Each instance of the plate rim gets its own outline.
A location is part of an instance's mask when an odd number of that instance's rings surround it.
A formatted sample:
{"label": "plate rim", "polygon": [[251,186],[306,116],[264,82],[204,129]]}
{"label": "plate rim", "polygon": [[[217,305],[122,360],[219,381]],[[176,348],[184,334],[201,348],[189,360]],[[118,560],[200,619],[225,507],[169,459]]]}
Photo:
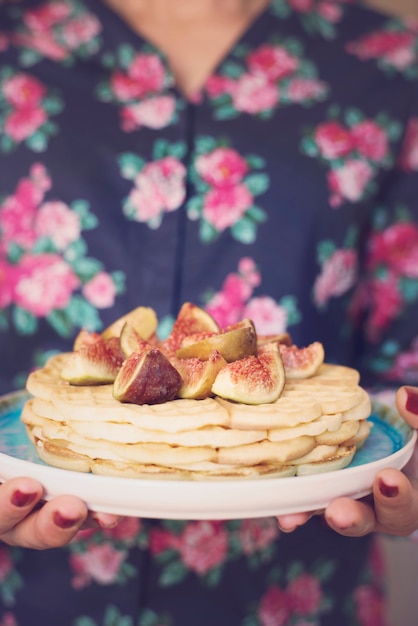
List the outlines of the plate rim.
{"label": "plate rim", "polygon": [[[378,401],[373,401],[373,413],[381,411],[385,413],[381,420],[395,419],[402,423],[404,445],[390,455],[374,461],[334,471],[295,477],[273,477],[187,480],[172,478],[136,478],[98,475],[59,468],[38,463],[0,452],[0,481],[16,476],[31,475],[45,486],[45,499],[49,500],[65,492],[81,497],[93,511],[148,518],[194,520],[238,519],[273,516],[322,509],[333,499],[342,495],[359,499],[371,493],[371,484],[373,476],[384,467],[394,467],[401,470],[412,455],[418,433],[404,421],[395,408]],[[280,485],[284,488],[295,485],[295,479],[300,488],[306,487],[306,491],[321,492],[327,486],[323,497],[317,497],[304,504],[295,502],[288,494],[286,504],[278,502],[279,497],[271,498],[271,488]],[[25,391],[17,391],[0,396],[0,418],[15,409],[30,395]],[[333,481],[336,475],[344,479],[344,493],[339,493],[335,486],[341,481]],[[113,485],[123,489],[116,489],[111,502],[106,494]],[[223,504],[217,507],[212,503],[219,500],[221,486],[224,493]],[[363,478],[359,481],[354,480],[354,487],[348,489],[349,478],[358,479],[358,474]],[[192,498],[198,494],[204,484],[205,498]],[[62,488],[62,484],[73,484],[67,491]],[[248,492],[251,492],[251,505],[248,504]],[[295,489],[289,489],[291,497]],[[242,499],[247,503],[243,507]]]}

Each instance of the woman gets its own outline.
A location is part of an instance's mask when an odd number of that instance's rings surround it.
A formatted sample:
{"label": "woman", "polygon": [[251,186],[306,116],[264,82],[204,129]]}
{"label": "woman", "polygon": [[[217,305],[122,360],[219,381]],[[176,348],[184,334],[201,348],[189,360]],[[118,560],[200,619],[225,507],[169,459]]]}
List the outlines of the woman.
{"label": "woman", "polygon": [[[185,299],[204,305],[223,325],[246,313],[263,333],[288,329],[298,345],[322,340],[328,359],[359,367],[368,387],[417,383],[411,364],[415,363],[416,277],[415,271],[418,170],[416,158],[418,106],[415,76],[417,41],[416,27],[355,3],[248,0],[171,2],[70,0],[63,2],[24,0],[0,7],[1,89],[0,166],[2,255],[3,354],[14,356],[0,366],[4,391],[21,384],[29,367],[40,363],[46,351],[67,348],[80,326],[99,329],[137,304],[152,305],[167,326]],[[194,523],[144,520],[118,520],[109,514],[89,518],[84,503],[66,495],[38,507],[43,487],[28,477],[8,481],[0,490],[0,530],[5,543],[37,549],[68,545],[65,549],[41,552],[4,548],[3,624],[101,624],[289,624],[362,624],[366,605],[376,611],[376,625],[384,622],[371,537],[352,539],[378,530],[405,536],[418,527],[418,496],[413,486],[417,476],[412,463],[410,482],[403,473],[388,469],[376,476],[373,504],[342,499],[333,502],[322,516],[282,516],[279,531],[274,520]],[[414,426],[418,425],[417,390],[409,385],[397,392],[399,411]],[[85,523],[103,527],[103,532],[84,531],[68,544]]]}

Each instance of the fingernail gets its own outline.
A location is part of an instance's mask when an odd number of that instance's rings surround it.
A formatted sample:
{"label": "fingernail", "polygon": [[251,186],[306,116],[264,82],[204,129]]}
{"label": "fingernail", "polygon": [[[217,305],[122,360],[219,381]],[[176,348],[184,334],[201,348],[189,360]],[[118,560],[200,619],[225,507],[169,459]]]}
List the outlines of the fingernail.
{"label": "fingernail", "polygon": [[23,507],[28,505],[34,501],[37,495],[36,493],[25,493],[17,489],[12,495],[11,500],[12,504],[17,507]]}
{"label": "fingernail", "polygon": [[388,485],[381,480],[379,480],[378,487],[380,492],[384,497],[388,498],[392,498],[397,496],[399,492],[398,486],[394,486]]}
{"label": "fingernail", "polygon": [[63,516],[62,516],[58,511],[54,513],[54,521],[55,525],[62,529],[68,529],[76,525],[77,525],[80,520],[79,518],[75,519],[70,519]]}
{"label": "fingernail", "polygon": [[418,392],[414,389],[410,387],[406,387],[407,398],[406,403],[406,409],[410,412],[416,415],[418,415]]}

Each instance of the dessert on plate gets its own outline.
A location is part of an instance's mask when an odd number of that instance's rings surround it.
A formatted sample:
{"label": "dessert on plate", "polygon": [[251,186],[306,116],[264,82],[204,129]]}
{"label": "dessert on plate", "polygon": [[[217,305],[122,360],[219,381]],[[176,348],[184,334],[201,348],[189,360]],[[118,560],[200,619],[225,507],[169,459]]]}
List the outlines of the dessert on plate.
{"label": "dessert on plate", "polygon": [[370,432],[371,400],[359,383],[359,373],[353,368],[325,363],[323,345],[318,341],[304,347],[293,345],[290,335],[258,336],[251,320],[247,319],[222,329],[206,311],[191,303],[184,303],[169,335],[164,341],[157,338],[158,319],[152,308],[138,307],[117,320],[100,334],[82,330],[74,341],[73,352],[54,355],[42,368],[31,373],[26,383],[31,396],[24,406],[21,418],[40,457],[50,465],[77,471],[128,477],[191,479],[252,478],[303,475],[340,469],[348,465]]}

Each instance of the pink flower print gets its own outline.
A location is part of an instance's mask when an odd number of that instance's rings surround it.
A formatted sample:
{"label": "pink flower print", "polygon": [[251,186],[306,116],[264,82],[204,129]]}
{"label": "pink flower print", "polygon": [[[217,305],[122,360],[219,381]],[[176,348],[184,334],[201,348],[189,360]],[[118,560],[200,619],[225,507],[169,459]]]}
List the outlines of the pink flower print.
{"label": "pink flower print", "polygon": [[163,63],[157,54],[137,54],[128,70],[128,75],[139,84],[141,85],[141,96],[146,94],[159,92],[163,88],[166,76],[166,72]]}
{"label": "pink flower print", "polygon": [[13,562],[11,558],[9,548],[2,546],[0,549],[0,580],[1,582],[5,581],[13,569]]}
{"label": "pink flower print", "polygon": [[353,595],[356,608],[356,616],[361,626],[379,626],[383,623],[385,606],[382,597],[375,588],[370,585],[363,585],[356,588]]}
{"label": "pink flower print", "polygon": [[343,157],[353,150],[354,144],[353,138],[349,130],[337,122],[331,121],[319,125],[316,129],[314,138],[321,154],[323,158],[331,160]]}
{"label": "pink flower print", "polygon": [[185,196],[185,182],[186,170],[183,164],[173,157],[167,156],[162,159],[146,164],[135,178],[135,189],[130,193],[129,199],[135,210],[135,219],[138,221],[149,221],[155,219],[163,210],[172,211],[178,208],[184,200]]}
{"label": "pink flower print", "polygon": [[35,230],[37,237],[47,237],[52,241],[57,250],[63,250],[71,243],[78,240],[80,236],[81,230],[80,218],[76,212],[71,210],[65,203],[58,201],[44,203],[39,209],[35,221]]}
{"label": "pink flower print", "polygon": [[364,37],[357,41],[348,44],[347,48],[350,53],[354,54],[360,58],[365,60],[370,59],[383,59],[388,60],[392,57],[396,59],[396,55],[414,45],[414,33],[405,31],[391,31],[378,31]]}
{"label": "pink flower print", "polygon": [[13,110],[6,118],[4,124],[4,132],[12,138],[16,142],[20,142],[26,139],[35,133],[35,131],[43,125],[48,120],[45,111],[39,107],[28,107],[30,106]]}
{"label": "pink flower print", "polygon": [[231,226],[241,219],[245,213],[253,205],[253,197],[244,184],[239,184],[231,187],[212,188],[206,195],[204,199],[203,212],[204,219],[220,232]]}
{"label": "pink flower print", "polygon": [[275,585],[272,585],[263,596],[258,611],[258,618],[261,626],[286,626],[287,623],[290,616],[289,600],[286,593],[279,587]]}
{"label": "pink flower print", "polygon": [[321,602],[323,597],[321,587],[317,578],[308,574],[301,574],[290,582],[287,588],[288,599],[294,613],[301,615],[307,615],[318,612]]}
{"label": "pink flower print", "polygon": [[80,46],[90,41],[99,34],[101,27],[99,21],[92,15],[88,14],[84,14],[69,21],[62,27],[60,35],[67,48],[74,50]]}
{"label": "pink flower print", "polygon": [[0,626],[18,626],[18,621],[17,623],[16,619],[13,614],[9,612],[5,612],[1,621],[0,622]]}
{"label": "pink flower print", "polygon": [[165,529],[161,528],[153,528],[150,534],[150,545],[149,545],[151,554],[156,556],[168,550],[177,549],[181,542],[177,536]]}
{"label": "pink flower print", "polygon": [[2,91],[5,98],[12,106],[20,109],[29,107],[31,109],[36,108],[40,103],[45,94],[45,88],[39,80],[26,74],[20,73],[9,78],[3,82]]}
{"label": "pink flower print", "polygon": [[179,549],[182,561],[189,569],[200,575],[204,575],[214,568],[222,564],[226,557],[228,548],[228,536],[222,524],[218,522],[200,521],[198,522],[192,522],[187,524],[181,538],[181,542]]}
{"label": "pink flower print", "polygon": [[54,1],[42,4],[39,8],[28,11],[24,14],[24,22],[29,29],[36,31],[45,31],[65,20],[71,13],[71,7],[69,3],[64,1]]}
{"label": "pink flower print", "polygon": [[246,305],[243,312],[244,317],[248,317],[253,320],[255,326],[258,333],[266,335],[278,334],[286,331],[287,325],[287,313],[285,309],[268,296],[262,296],[251,299]]}
{"label": "pink flower print", "polygon": [[68,57],[68,51],[63,48],[60,44],[56,42],[53,35],[47,32],[35,32],[33,33],[18,33],[13,37],[13,41],[16,45],[33,50],[54,61],[62,61]]}
{"label": "pink flower print", "polygon": [[243,278],[236,274],[229,274],[226,278],[222,287],[222,291],[215,295],[206,306],[207,311],[213,316],[221,327],[225,327],[239,321],[243,316],[243,312],[244,304],[251,294],[253,290],[249,283]]}
{"label": "pink flower print", "polygon": [[340,20],[342,15],[342,11],[341,7],[337,4],[332,2],[327,1],[322,1],[318,3],[317,8],[318,14],[329,23],[336,23]]}
{"label": "pink flower print", "polygon": [[58,255],[46,253],[37,256],[29,254],[24,255],[20,262],[18,279],[15,290],[15,303],[37,316],[46,316],[56,309],[64,309],[69,302],[73,292],[79,285],[79,280],[69,265]]}
{"label": "pink flower print", "polygon": [[290,82],[287,88],[287,97],[291,102],[300,103],[308,100],[315,99],[326,93],[327,89],[326,85],[323,82],[316,79],[308,78],[293,78]]}
{"label": "pink flower print", "polygon": [[363,197],[366,187],[372,178],[373,174],[373,169],[368,163],[359,159],[347,159],[343,165],[337,169],[331,171],[328,176],[328,183],[332,193],[330,201],[332,206],[336,207],[340,205],[343,199],[347,199],[351,202],[357,202]]}
{"label": "pink flower print", "polygon": [[228,187],[240,183],[248,171],[248,166],[245,160],[241,157],[237,151],[231,148],[217,148],[211,152],[198,157],[195,164],[197,171],[203,179],[210,185],[217,187]]}
{"label": "pink flower print", "polygon": [[352,127],[351,132],[354,140],[355,146],[361,155],[373,161],[378,162],[383,160],[388,155],[388,142],[386,133],[374,122],[370,120],[365,120]]}
{"label": "pink flower print", "polygon": [[116,581],[121,567],[126,557],[126,551],[115,549],[110,542],[98,544],[91,544],[86,551],[78,553],[71,554],[70,559],[70,565],[74,573],[72,581],[72,586],[76,589],[80,589],[86,586],[92,582],[95,582],[100,585],[108,585],[112,584]]}
{"label": "pink flower print", "polygon": [[116,288],[112,277],[107,273],[102,271],[97,274],[83,286],[82,292],[86,299],[94,306],[98,308],[108,308],[114,304],[116,293]]}
{"label": "pink flower print", "polygon": [[111,90],[119,102],[128,102],[142,96],[143,89],[136,79],[119,71],[113,74],[110,81]]}
{"label": "pink flower print", "polygon": [[259,75],[243,74],[235,83],[232,93],[233,106],[239,111],[245,112],[251,114],[255,114],[272,109],[277,105],[279,98],[279,92],[277,87],[268,82],[264,76]]}
{"label": "pink flower print", "polygon": [[129,517],[123,517],[115,527],[109,529],[103,530],[103,535],[110,537],[115,541],[124,541],[131,545],[137,537],[141,529],[141,520],[137,518]]}
{"label": "pink flower print", "polygon": [[13,295],[15,287],[15,283],[16,279],[15,270],[14,266],[10,265],[7,261],[0,258],[0,308],[5,308],[11,304],[13,299]]}
{"label": "pink flower print", "polygon": [[245,555],[251,555],[266,548],[270,545],[275,542],[279,534],[279,531],[275,519],[271,518],[264,518],[266,519],[254,520],[244,520],[241,524],[238,533],[239,539],[241,544],[242,550]]}
{"label": "pink flower print", "polygon": [[256,287],[260,285],[261,281],[261,275],[257,268],[255,263],[253,259],[249,257],[244,257],[239,260],[238,267],[238,271],[241,276],[245,279],[246,283],[252,287]]}
{"label": "pink flower print", "polygon": [[393,273],[410,278],[418,278],[418,226],[412,223],[404,223],[394,224],[383,231],[374,234],[371,240],[368,261],[368,267],[373,269],[381,265],[388,266]]}
{"label": "pink flower print", "polygon": [[385,377],[387,380],[402,381],[402,384],[407,384],[418,385],[418,339],[413,342],[410,350],[401,353],[397,355],[391,368],[385,373]]}
{"label": "pink flower print", "polygon": [[157,96],[135,104],[130,105],[124,108],[121,113],[122,119],[122,129],[127,132],[139,129],[142,126],[154,129],[161,129],[168,125],[171,121],[175,112],[176,106],[175,99],[171,96]]}
{"label": "pink flower print", "polygon": [[285,48],[278,46],[263,45],[248,56],[247,61],[250,73],[255,75],[259,74],[269,81],[273,82],[284,78],[295,72],[298,68],[299,62],[297,58],[289,53]]}
{"label": "pink flower print", "polygon": [[216,98],[224,94],[231,94],[234,86],[234,81],[231,79],[226,77],[213,75],[209,78],[205,86],[208,94],[212,98]]}
{"label": "pink flower print", "polygon": [[314,5],[315,0],[289,0],[289,4],[294,10],[299,12],[302,13],[307,13],[311,10]]}
{"label": "pink flower print", "polygon": [[413,171],[418,171],[418,118],[414,118],[409,121],[405,135],[404,141],[398,164],[400,168],[408,172]]}
{"label": "pink flower print", "polygon": [[367,330],[367,335],[371,341],[377,341],[381,333],[399,315],[403,305],[403,299],[398,287],[398,282],[396,277],[392,274],[388,274],[384,280],[374,280],[369,282],[368,289],[368,296],[370,299],[370,305],[371,313],[368,321]]}
{"label": "pink flower print", "polygon": [[357,274],[357,256],[355,250],[348,250],[342,249],[336,251],[323,263],[320,274],[317,278],[314,285],[314,299],[317,305],[321,306],[326,304],[330,298],[339,296],[345,293],[354,285]]}

